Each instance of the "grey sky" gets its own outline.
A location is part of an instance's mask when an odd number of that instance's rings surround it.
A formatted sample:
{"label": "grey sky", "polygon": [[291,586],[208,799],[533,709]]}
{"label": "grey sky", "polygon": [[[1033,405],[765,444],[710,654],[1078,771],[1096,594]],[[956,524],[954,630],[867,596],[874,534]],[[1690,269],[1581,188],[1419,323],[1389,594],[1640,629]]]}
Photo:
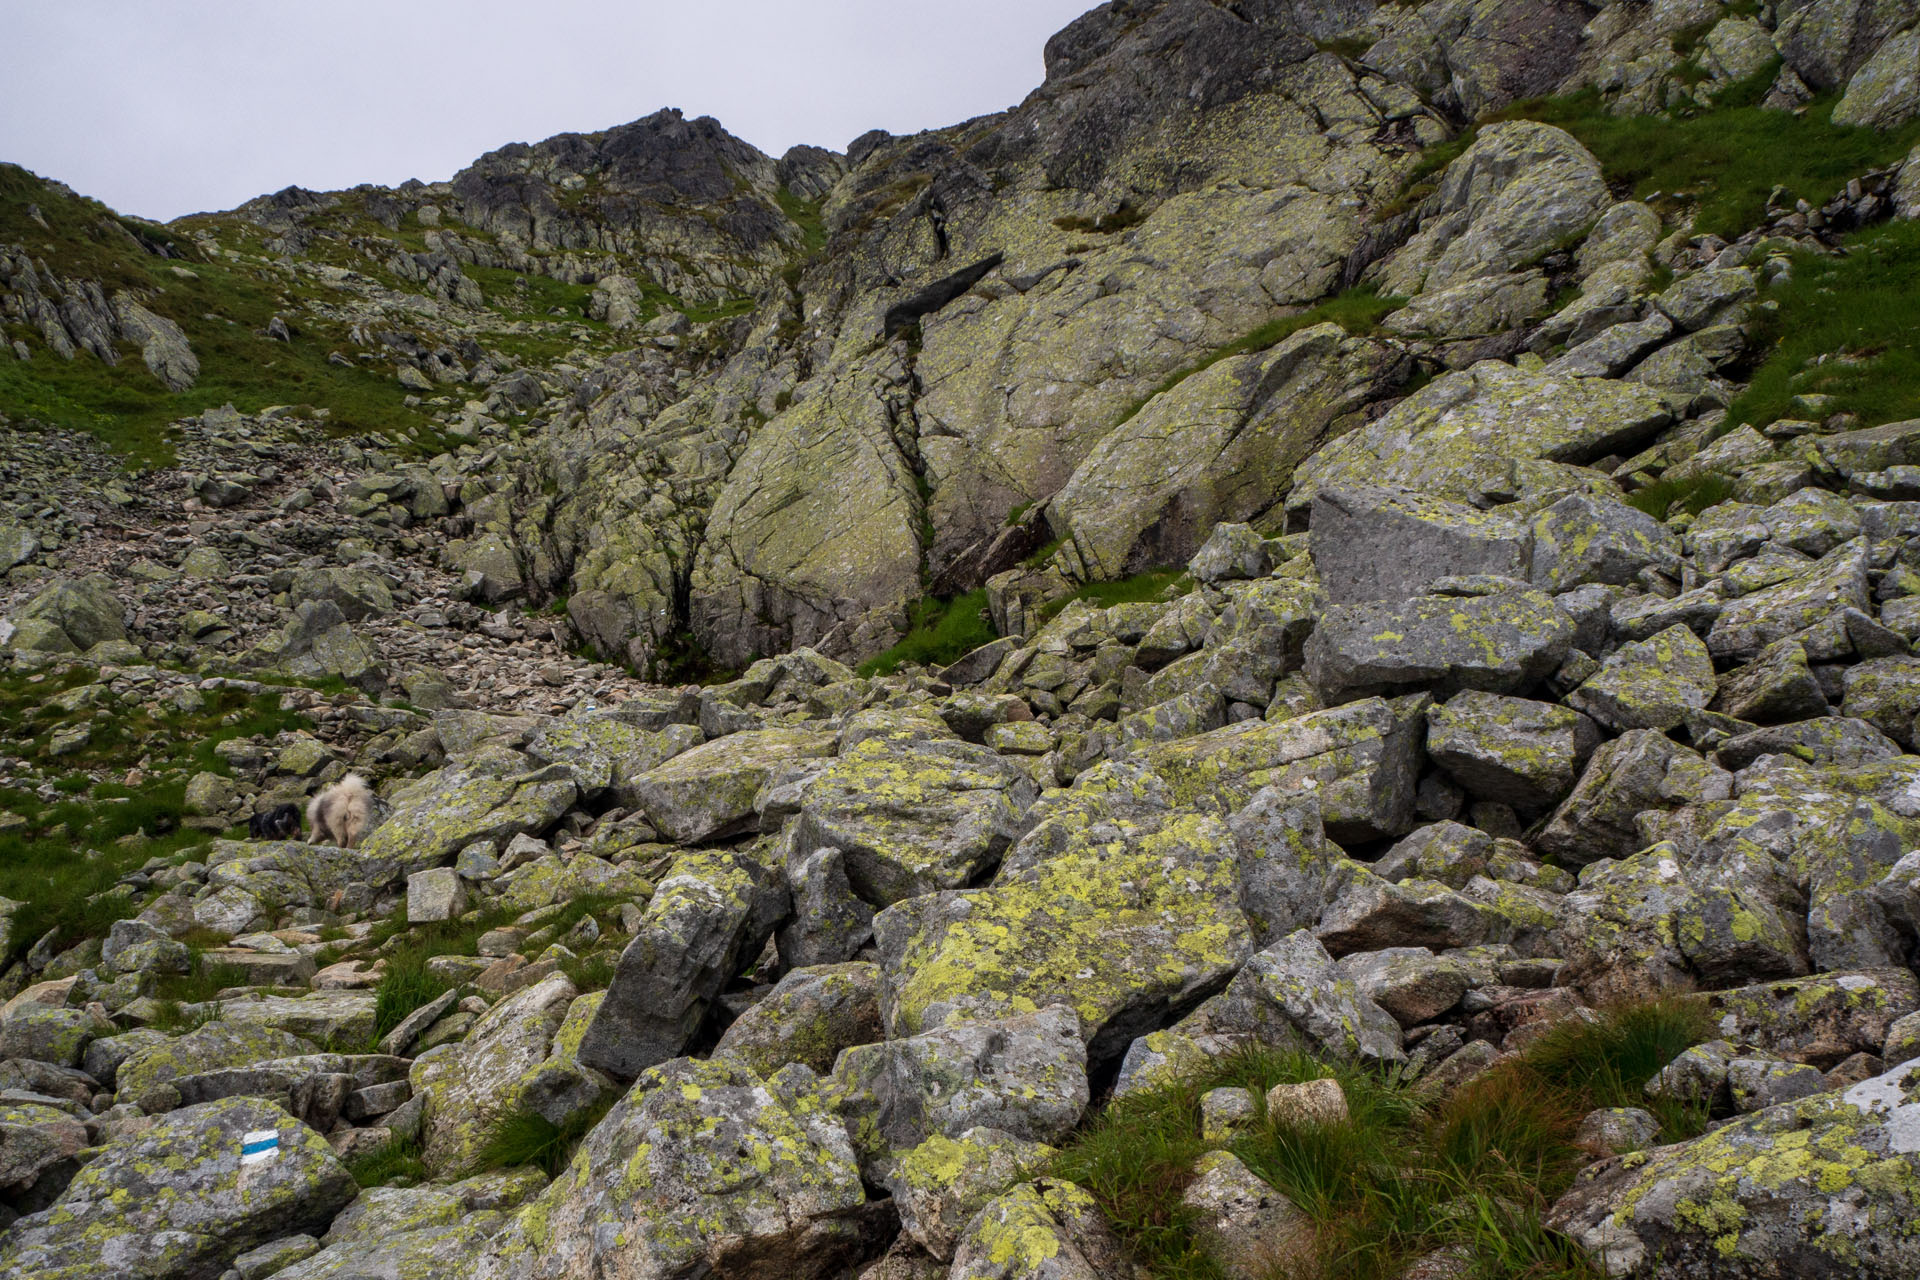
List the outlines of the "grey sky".
{"label": "grey sky", "polygon": [[701,2],[577,0],[0,0],[0,157],[70,184],[124,212],[163,219],[232,205],[293,183],[315,189],[447,178],[473,158],[502,144],[613,126],[670,106],[719,119],[729,130],[774,155],[801,141],[840,149],[870,127],[908,133],[1012,106],[1041,81],[1044,40],[1097,0],[708,0]]}

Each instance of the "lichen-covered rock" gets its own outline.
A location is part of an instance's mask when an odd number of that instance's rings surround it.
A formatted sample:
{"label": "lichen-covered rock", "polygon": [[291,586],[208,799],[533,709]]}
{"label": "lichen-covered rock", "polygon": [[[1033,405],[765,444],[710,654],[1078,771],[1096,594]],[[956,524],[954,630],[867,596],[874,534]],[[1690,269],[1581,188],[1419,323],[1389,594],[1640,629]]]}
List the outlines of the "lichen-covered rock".
{"label": "lichen-covered rock", "polygon": [[1404,1028],[1432,1020],[1453,1008],[1471,987],[1477,985],[1473,968],[1444,950],[1438,954],[1424,946],[1395,946],[1376,951],[1345,955],[1335,965],[1340,978],[1352,982],[1358,993],[1391,1013]]}
{"label": "lichen-covered rock", "polygon": [[1602,500],[1586,494],[1570,494],[1533,519],[1532,582],[1543,590],[1560,593],[1585,584],[1627,585],[1635,582],[1641,571],[1649,567],[1672,569],[1679,563],[1680,543],[1669,530],[1646,514],[1621,503]]}
{"label": "lichen-covered rock", "polygon": [[1894,1022],[1920,1008],[1920,984],[1909,971],[1881,968],[1850,973],[1825,973],[1755,985],[1699,996],[1722,1037],[1785,1059],[1827,1069],[1858,1052],[1879,1053]]}
{"label": "lichen-covered rock", "polygon": [[116,1076],[118,1096],[151,1112],[168,1110],[178,1102],[167,1090],[174,1079],[223,1068],[249,1066],[257,1062],[290,1057],[313,1052],[314,1045],[285,1031],[257,1024],[221,1020],[209,1022],[180,1036],[135,1047],[119,1064]]}
{"label": "lichen-covered rock", "polygon": [[568,1169],[493,1242],[476,1272],[478,1280],[580,1280],[615,1275],[637,1280],[675,1280],[695,1274],[792,1276],[797,1280],[825,1280],[861,1256],[863,1240],[857,1212],[867,1201],[844,1127],[809,1096],[783,1097],[737,1061],[678,1059],[649,1069],[585,1139]]}
{"label": "lichen-covered rock", "polygon": [[693,1036],[722,986],[759,952],[788,908],[787,890],[777,875],[742,853],[694,850],[679,855],[651,898],[637,933],[622,953],[612,984],[586,1033],[579,1055],[581,1063],[621,1079],[631,1079],[645,1068],[678,1055]]}
{"label": "lichen-covered rock", "polygon": [[1354,412],[1390,382],[1398,361],[1389,347],[1373,339],[1350,337],[1339,325],[1324,323],[1294,334],[1270,349],[1219,361],[1152,399],[1095,445],[1048,504],[1049,519],[1057,533],[1068,534],[1091,577],[1118,578],[1161,564],[1188,562],[1218,524],[1259,518],[1279,500],[1295,465],[1327,439],[1337,419]]}
{"label": "lichen-covered rock", "polygon": [[1517,591],[1472,597],[1422,596],[1399,602],[1373,602],[1330,609],[1305,647],[1306,671],[1316,691],[1331,702],[1425,687],[1444,697],[1463,689],[1512,694],[1524,693],[1554,671],[1568,655],[1576,624],[1548,595]]}
{"label": "lichen-covered rock", "polygon": [[1470,690],[1428,709],[1427,754],[1476,798],[1510,805],[1519,813],[1538,813],[1565,798],[1601,739],[1601,733],[1589,718],[1568,707]]}
{"label": "lichen-covered rock", "polygon": [[42,1173],[59,1165],[90,1144],[88,1131],[78,1118],[59,1108],[33,1100],[0,1101],[0,1193],[9,1196],[28,1190]]}
{"label": "lichen-covered rock", "polygon": [[999,1020],[960,1023],[900,1039],[851,1048],[841,1055],[827,1088],[836,1110],[846,1121],[864,1163],[887,1171],[897,1156],[938,1134],[951,1138],[982,1124],[1034,1142],[1060,1142],[1077,1126],[1088,1104],[1087,1051],[1078,1017],[1065,1005],[1053,1005],[1032,1014]]}
{"label": "lichen-covered rock", "polygon": [[1405,296],[1531,265],[1543,254],[1585,232],[1612,202],[1597,160],[1569,134],[1550,125],[1519,121],[1486,128],[1466,151],[1449,165],[1431,202],[1423,208],[1423,224],[1411,241],[1376,270],[1384,292]]}
{"label": "lichen-covered rock", "polygon": [[1280,1192],[1254,1174],[1240,1159],[1227,1150],[1209,1151],[1194,1164],[1195,1179],[1182,1195],[1182,1205],[1193,1215],[1195,1233],[1218,1263],[1226,1280],[1264,1280],[1291,1261],[1299,1266],[1313,1265],[1312,1220]]}
{"label": "lichen-covered rock", "polygon": [[1403,834],[1411,827],[1419,767],[1418,734],[1427,699],[1417,696],[1398,699],[1371,698],[1289,719],[1241,723],[1152,748],[1145,754],[1154,771],[1165,779],[1174,803],[1190,804],[1210,795],[1233,807],[1246,804],[1264,787],[1315,794],[1328,834],[1339,840],[1367,840]]}
{"label": "lichen-covered rock", "polygon": [[1847,669],[1843,678],[1845,694],[1842,710],[1845,715],[1865,721],[1904,747],[1912,750],[1916,741],[1914,727],[1916,715],[1920,715],[1920,658],[1896,657],[1877,658]]}
{"label": "lichen-covered rock", "polygon": [[1533,837],[1536,848],[1565,865],[1581,866],[1605,857],[1622,857],[1644,847],[1635,820],[1648,811],[1723,799],[1731,792],[1732,778],[1694,753],[1653,730],[1635,730],[1596,749],[1574,790]]}
{"label": "lichen-covered rock", "polygon": [[316,1233],[357,1193],[354,1181],[323,1138],[270,1102],[237,1098],[187,1108],[157,1119],[153,1126],[106,1144],[100,1155],[82,1168],[50,1208],[17,1221],[0,1239],[0,1269],[14,1275],[134,1274],[164,1280],[193,1280],[218,1275],[235,1256],[274,1238],[302,1232]]}
{"label": "lichen-covered rock", "polygon": [[815,850],[787,867],[786,874],[792,897],[792,913],[776,934],[781,962],[789,968],[836,964],[852,959],[872,938],[873,907],[853,893],[841,850],[829,848]]}
{"label": "lichen-covered rock", "polygon": [[1538,462],[1583,464],[1615,452],[1630,453],[1646,444],[1671,418],[1663,399],[1651,389],[1613,380],[1551,376],[1488,360],[1462,372],[1447,374],[1403,400],[1384,416],[1330,442],[1300,465],[1287,501],[1289,512],[1307,506],[1322,486],[1391,485],[1474,505],[1509,499],[1526,490],[1525,476]]}
{"label": "lichen-covered rock", "polygon": [[732,734],[691,749],[632,779],[628,787],[635,802],[655,828],[675,842],[692,843],[740,833],[750,828],[756,817],[755,800],[776,770],[797,761],[832,755],[832,737],[800,729],[763,729]]}
{"label": "lichen-covered rock", "polygon": [[331,1244],[308,1257],[270,1273],[277,1280],[436,1280],[440,1277],[471,1275],[493,1237],[507,1226],[511,1216],[497,1209],[466,1214],[453,1222],[412,1227]]}
{"label": "lichen-covered rock", "polygon": [[879,969],[869,962],[854,962],[793,969],[784,975],[774,989],[730,1025],[713,1051],[715,1056],[732,1055],[766,1078],[790,1062],[800,1062],[822,1076],[831,1071],[842,1050],[879,1041],[883,1036],[879,1007]]}
{"label": "lichen-covered rock", "polygon": [[899,1212],[903,1230],[943,1264],[951,1260],[955,1243],[973,1216],[1008,1187],[1042,1168],[1055,1154],[1054,1148],[993,1127],[977,1126],[951,1137],[936,1133],[911,1150],[899,1155],[885,1181]]}
{"label": "lichen-covered rock", "polygon": [[1107,1225],[1093,1197],[1075,1184],[1052,1179],[1021,1183],[990,1202],[968,1224],[956,1245],[949,1280],[1112,1280],[1128,1273],[1125,1251]]}
{"label": "lichen-covered rock", "polygon": [[1400,601],[1422,594],[1441,577],[1486,573],[1526,581],[1533,552],[1526,526],[1507,517],[1411,491],[1373,487],[1322,487],[1316,492],[1311,508],[1310,545],[1313,562],[1330,602],[1337,605],[1366,601]]}
{"label": "lichen-covered rock", "polygon": [[633,808],[638,802],[632,788],[633,779],[700,744],[704,736],[694,724],[672,724],[653,731],[633,722],[620,707],[574,714],[542,727],[527,741],[527,754],[537,762],[567,766],[583,795],[611,788],[620,804]]}
{"label": "lichen-covered rock", "polygon": [[1672,730],[1686,719],[1688,712],[1706,708],[1717,688],[1713,662],[1706,647],[1689,628],[1677,624],[1644,641],[1624,644],[1604,661],[1601,668],[1567,696],[1566,703],[1615,733],[1641,729]]}
{"label": "lichen-covered rock", "polygon": [[1400,1028],[1394,1017],[1360,992],[1356,982],[1342,977],[1323,944],[1303,929],[1253,956],[1221,994],[1206,1001],[1174,1029],[1199,1042],[1208,1037],[1246,1037],[1268,1045],[1294,1048],[1339,1059],[1384,1062],[1404,1059]]}
{"label": "lichen-covered rock", "polygon": [[1553,1209],[1548,1224],[1570,1235],[1614,1276],[1706,1277],[1733,1274],[1760,1277],[1908,1277],[1920,1266],[1920,1241],[1909,1229],[1920,1203],[1920,1063],[1909,1063],[1852,1087],[1768,1108],[1690,1142],[1611,1160],[1590,1170]]}
{"label": "lichen-covered rock", "polygon": [[1019,821],[1038,793],[1031,776],[990,749],[962,742],[932,740],[897,744],[868,739],[846,753],[805,785],[800,813],[788,837],[790,848],[804,857],[823,847],[842,851],[849,884],[862,899],[882,908],[903,898],[966,885],[1005,851],[1019,833]]}
{"label": "lichen-covered rock", "polygon": [[1047,820],[1017,846],[989,889],[944,892],[903,901],[877,916],[875,929],[884,976],[883,1009],[891,1035],[912,1035],[961,1019],[999,1019],[1063,1003],[1077,1011],[1092,1061],[1116,1059],[1133,1038],[1223,985],[1252,950],[1252,930],[1240,903],[1241,853],[1231,831],[1216,819],[1191,813],[1089,823],[1066,818]]}
{"label": "lichen-covered rock", "polygon": [[1235,522],[1218,523],[1189,562],[1188,573],[1197,581],[1209,584],[1267,577],[1273,568],[1272,552],[1265,539],[1248,524]]}
{"label": "lichen-covered rock", "polygon": [[401,788],[392,798],[391,814],[366,839],[359,851],[368,860],[394,860],[409,871],[450,862],[463,849],[479,840],[501,846],[517,834],[543,834],[573,803],[580,793],[569,771],[559,765],[504,776],[479,767],[453,763]]}
{"label": "lichen-covered rock", "polygon": [[1831,117],[1836,124],[1890,129],[1907,123],[1920,116],[1920,73],[1915,72],[1920,63],[1920,28],[1911,28],[1886,40],[1851,78]]}
{"label": "lichen-covered rock", "polygon": [[1349,860],[1341,864],[1329,901],[1313,933],[1336,958],[1355,952],[1379,951],[1397,945],[1451,948],[1509,939],[1502,913],[1440,883],[1413,878],[1386,880],[1364,864]]}
{"label": "lichen-covered rock", "polygon": [[1829,661],[1853,653],[1843,614],[1848,607],[1862,612],[1871,608],[1868,589],[1866,547],[1861,539],[1835,548],[1795,577],[1727,602],[1709,631],[1706,644],[1715,659],[1750,661],[1769,645],[1786,638],[1800,638],[1810,660]]}
{"label": "lichen-covered rock", "polygon": [[1698,844],[1711,858],[1749,860],[1755,845],[1776,862],[1806,895],[1805,928],[1815,969],[1834,970],[1905,964],[1906,944],[1896,908],[1877,892],[1906,852],[1920,842],[1920,816],[1915,816],[1911,799],[1920,783],[1920,759],[1906,755],[1851,764],[1810,764],[1785,754],[1764,757],[1742,769],[1734,797],[1720,804],[1696,802],[1665,815],[1647,814],[1648,836]]}
{"label": "lichen-covered rock", "polygon": [[18,613],[20,621],[39,621],[57,628],[77,650],[84,651],[103,641],[128,640],[121,603],[114,595],[112,580],[102,573],[77,579],[58,579],[37,593]]}
{"label": "lichen-covered rock", "polygon": [[457,1046],[419,1060],[410,1075],[414,1094],[425,1099],[424,1156],[435,1170],[465,1172],[493,1133],[497,1124],[521,1108],[526,1081],[548,1057],[569,1005],[578,992],[564,975],[553,974],[501,1001],[486,1012]]}
{"label": "lichen-covered rock", "polygon": [[1556,980],[1583,989],[1592,999],[1647,997],[1665,989],[1726,984],[1749,976],[1805,973],[1808,964],[1797,927],[1798,896],[1770,861],[1753,870],[1732,859],[1713,862],[1664,842],[1619,861],[1602,859],[1583,868],[1578,886],[1559,904],[1558,953],[1567,961]]}
{"label": "lichen-covered rock", "polygon": [[113,1029],[110,1024],[85,1010],[54,1007],[34,1002],[17,1004],[0,1019],[0,1058],[28,1059],[68,1067],[78,1067],[86,1048],[94,1038]]}
{"label": "lichen-covered rock", "polygon": [[1829,709],[1823,688],[1809,665],[1805,649],[1796,639],[1786,639],[1766,646],[1750,663],[1722,677],[1709,709],[1755,724],[1768,725],[1827,716]]}

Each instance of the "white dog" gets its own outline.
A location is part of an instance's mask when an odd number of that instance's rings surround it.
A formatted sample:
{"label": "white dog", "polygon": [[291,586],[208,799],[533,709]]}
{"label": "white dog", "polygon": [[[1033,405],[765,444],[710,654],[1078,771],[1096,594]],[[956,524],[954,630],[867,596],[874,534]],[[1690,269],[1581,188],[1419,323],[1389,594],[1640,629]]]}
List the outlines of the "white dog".
{"label": "white dog", "polygon": [[308,806],[309,844],[328,842],[350,849],[367,833],[374,810],[375,798],[365,780],[359,774],[350,774],[314,797]]}

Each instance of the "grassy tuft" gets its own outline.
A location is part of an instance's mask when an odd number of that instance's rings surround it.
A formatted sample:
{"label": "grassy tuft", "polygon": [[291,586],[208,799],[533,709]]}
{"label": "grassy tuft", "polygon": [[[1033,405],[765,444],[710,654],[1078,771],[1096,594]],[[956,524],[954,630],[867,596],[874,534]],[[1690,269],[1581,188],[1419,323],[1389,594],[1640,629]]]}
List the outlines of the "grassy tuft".
{"label": "grassy tuft", "polygon": [[1733,484],[1727,477],[1718,473],[1711,472],[1684,478],[1663,478],[1627,496],[1626,503],[1658,520],[1665,520],[1676,508],[1695,516],[1733,498]]}
{"label": "grassy tuft", "polygon": [[944,665],[998,637],[986,615],[987,601],[984,588],[943,601],[929,598],[917,602],[909,611],[910,630],[900,642],[858,666],[859,676],[890,675],[905,664]]}
{"label": "grassy tuft", "polygon": [[[1645,1080],[1709,1031],[1697,1007],[1673,1000],[1601,1010],[1591,1022],[1569,1022],[1551,1030],[1520,1056],[1438,1100],[1410,1086],[1395,1071],[1325,1063],[1303,1053],[1254,1047],[1216,1060],[1183,1080],[1114,1101],[1066,1145],[1047,1170],[1086,1188],[1137,1261],[1156,1277],[1213,1280],[1223,1275],[1181,1204],[1196,1161],[1209,1147],[1223,1145],[1297,1206],[1313,1226],[1287,1273],[1354,1280],[1389,1280],[1420,1257],[1447,1249],[1461,1252],[1470,1275],[1538,1280],[1597,1280],[1598,1271],[1574,1244],[1544,1227],[1544,1213],[1591,1155],[1573,1142],[1582,1117],[1594,1107],[1642,1105]],[[1262,1100],[1271,1086],[1331,1076],[1341,1082],[1350,1116],[1340,1124],[1288,1124],[1264,1113],[1225,1144],[1208,1142],[1200,1133],[1200,1098],[1213,1087],[1242,1086]],[[1704,1115],[1663,1115],[1669,1141],[1699,1133]]]}
{"label": "grassy tuft", "polygon": [[453,984],[427,970],[428,955],[412,950],[387,958],[376,991],[376,1038],[384,1037],[415,1011],[453,988]]}
{"label": "grassy tuft", "polygon": [[595,1105],[570,1117],[560,1126],[531,1111],[516,1112],[500,1121],[481,1148],[475,1160],[475,1170],[483,1170],[535,1165],[552,1178],[564,1171],[579,1143],[612,1107],[613,1099],[608,1097]]}
{"label": "grassy tuft", "polygon": [[403,1177],[413,1183],[426,1179],[428,1172],[420,1142],[396,1139],[348,1161],[348,1168],[360,1188],[382,1187]]}
{"label": "grassy tuft", "polygon": [[1043,622],[1055,617],[1071,603],[1082,601],[1104,608],[1120,604],[1160,601],[1170,586],[1179,588],[1176,594],[1184,594],[1192,585],[1183,570],[1168,567],[1149,570],[1124,579],[1085,583],[1070,594],[1048,603],[1039,613]]}
{"label": "grassy tuft", "polygon": [[1761,426],[1794,415],[1792,397],[1808,393],[1834,396],[1836,410],[1857,414],[1863,427],[1920,416],[1920,306],[1920,222],[1894,221],[1851,235],[1838,256],[1795,255],[1790,281],[1767,293],[1779,309],[1760,318],[1755,345],[1764,354],[1747,387],[1730,406],[1727,421]]}

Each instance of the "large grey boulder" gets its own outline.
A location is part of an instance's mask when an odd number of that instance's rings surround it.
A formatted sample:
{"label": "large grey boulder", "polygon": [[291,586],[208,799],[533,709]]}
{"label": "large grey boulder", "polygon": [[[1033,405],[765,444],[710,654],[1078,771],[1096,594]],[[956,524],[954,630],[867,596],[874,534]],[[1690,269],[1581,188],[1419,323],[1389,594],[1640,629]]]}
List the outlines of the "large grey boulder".
{"label": "large grey boulder", "polygon": [[[548,830],[576,800],[580,792],[570,772],[559,765],[502,774],[476,760],[447,765],[408,784],[393,794],[389,816],[366,837],[359,850],[364,858],[377,861],[390,859],[407,871],[451,862],[460,851],[482,840],[499,849],[518,834],[539,835]],[[507,757],[508,768],[527,765],[525,757]]]}
{"label": "large grey boulder", "polygon": [[1697,1139],[1634,1157],[1617,1157],[1591,1169],[1549,1214],[1549,1225],[1575,1238],[1612,1276],[1701,1278],[1733,1274],[1757,1276],[1905,1278],[1920,1270],[1920,1242],[1905,1227],[1920,1210],[1920,1140],[1920,1060],[1846,1088],[1767,1108]]}
{"label": "large grey boulder", "polygon": [[875,931],[884,978],[883,1010],[891,1036],[909,1036],[961,1020],[993,1020],[1058,1003],[1074,1008],[1095,1064],[1119,1057],[1131,1040],[1224,985],[1252,950],[1252,929],[1242,905],[1243,854],[1228,826],[1211,817],[1189,812],[1094,822],[1077,813],[1046,820],[1013,849],[992,887],[906,899],[876,916]]}
{"label": "large grey boulder", "polygon": [[1566,696],[1566,704],[1615,733],[1641,729],[1672,730],[1710,703],[1718,687],[1712,659],[1705,646],[1690,628],[1676,624],[1643,641],[1624,644],[1606,659],[1599,670]]}
{"label": "large grey boulder", "polygon": [[736,733],[702,744],[632,778],[628,788],[636,804],[660,833],[677,842],[690,843],[739,834],[756,822],[755,799],[778,770],[804,760],[832,755],[832,736],[801,729],[763,729]]}
{"label": "large grey boulder", "polygon": [[1587,760],[1603,738],[1591,719],[1566,706],[1467,690],[1429,709],[1426,748],[1429,757],[1478,799],[1511,805],[1520,813],[1536,813],[1557,803],[1571,790]]}
{"label": "large grey boulder", "polygon": [[1423,208],[1422,227],[1408,243],[1375,270],[1384,292],[1406,296],[1533,265],[1542,255],[1584,233],[1613,202],[1598,162],[1577,140],[1561,129],[1527,120],[1490,126],[1443,172],[1438,190]]}
{"label": "large grey boulder", "polygon": [[1057,1144],[1075,1129],[1088,1105],[1087,1052],[1076,1013],[1056,1004],[1024,1016],[994,1021],[965,1022],[900,1039],[853,1048],[841,1054],[828,1085],[829,1095],[854,1134],[863,1159],[891,1169],[895,1153],[914,1149],[933,1136],[955,1138],[978,1125],[990,1127],[1029,1141]]}
{"label": "large grey boulder", "polygon": [[1287,503],[1290,512],[1306,506],[1321,488],[1386,485],[1476,505],[1490,505],[1534,490],[1565,487],[1566,479],[1541,463],[1583,463],[1643,447],[1671,417],[1659,393],[1624,381],[1551,376],[1488,360],[1462,372],[1447,374],[1403,400],[1384,416],[1328,443],[1299,466]]}
{"label": "large grey boulder", "polygon": [[1533,521],[1532,582],[1546,591],[1563,592],[1585,584],[1629,585],[1647,568],[1677,569],[1681,550],[1679,540],[1657,520],[1631,507],[1585,494],[1570,494],[1539,514]]}
{"label": "large grey boulder", "polygon": [[1232,808],[1246,804],[1263,788],[1276,787],[1291,793],[1313,791],[1328,833],[1336,840],[1365,840],[1404,834],[1411,826],[1420,765],[1418,740],[1427,699],[1419,695],[1398,699],[1371,698],[1285,720],[1246,722],[1153,747],[1145,754],[1154,771],[1169,783],[1175,800],[1188,803],[1213,795]]}
{"label": "large grey boulder", "polygon": [[43,589],[26,604],[19,614],[20,622],[39,621],[58,628],[78,650],[84,651],[103,641],[128,639],[121,603],[114,595],[112,581],[103,574],[93,574],[79,579],[59,579]]}
{"label": "large grey boulder", "polygon": [[909,896],[964,886],[1001,855],[1020,832],[1020,820],[1039,792],[1031,776],[988,748],[964,742],[933,740],[899,743],[870,739],[848,751],[804,785],[799,815],[789,835],[789,847],[802,858],[821,848],[841,849],[850,885],[861,898],[882,908]]}
{"label": "large grey boulder", "polygon": [[1075,1184],[1050,1178],[1017,1184],[979,1211],[956,1243],[949,1280],[1109,1280],[1128,1274],[1127,1254],[1111,1230],[1093,1197]]}
{"label": "large grey boulder", "polygon": [[789,1276],[797,1280],[827,1280],[860,1258],[865,1243],[858,1212],[867,1201],[845,1127],[810,1095],[785,1095],[737,1061],[678,1059],[650,1068],[587,1137],[569,1167],[492,1245],[475,1273],[477,1280],[587,1280],[612,1275],[637,1280],[678,1280],[692,1276]]}
{"label": "large grey boulder", "polygon": [[1373,487],[1323,488],[1313,497],[1309,549],[1329,602],[1336,605],[1367,601],[1398,601],[1424,594],[1434,582],[1443,577],[1484,574],[1527,580],[1532,556],[1531,538],[1525,525],[1501,515],[1409,491]]}
{"label": "large grey boulder", "polygon": [[1238,1037],[1341,1059],[1380,1062],[1404,1059],[1400,1026],[1393,1016],[1365,994],[1351,977],[1344,976],[1327,950],[1311,933],[1302,929],[1253,956],[1222,993],[1204,1002],[1174,1029],[1192,1038]]}
{"label": "large grey boulder", "polygon": [[1732,788],[1732,776],[1654,730],[1635,730],[1601,746],[1592,756],[1574,789],[1533,837],[1534,847],[1565,865],[1582,866],[1602,858],[1623,857],[1645,846],[1635,821],[1644,813],[1727,798]]}
{"label": "large grey boulder", "polygon": [[528,1106],[541,1082],[537,1073],[554,1048],[554,1041],[577,991],[564,975],[554,974],[507,997],[487,1011],[456,1046],[418,1060],[410,1076],[414,1095],[424,1099],[424,1156],[436,1171],[465,1173],[502,1121]]}
{"label": "large grey boulder", "polygon": [[1539,683],[1566,659],[1576,624],[1551,598],[1538,592],[1514,591],[1474,597],[1423,596],[1403,601],[1356,604],[1331,609],[1305,647],[1306,673],[1317,691],[1330,701],[1346,701],[1371,694],[1428,689],[1443,697],[1464,689],[1517,695]]}
{"label": "large grey boulder", "polygon": [[681,853],[654,892],[637,933],[622,953],[614,978],[579,1047],[580,1062],[623,1080],[678,1055],[692,1038],[721,987],[757,955],[788,908],[787,888],[777,875],[742,853],[695,850]]}
{"label": "large grey boulder", "polygon": [[771,990],[730,1025],[713,1050],[714,1056],[733,1056],[766,1078],[791,1062],[799,1062],[821,1075],[832,1071],[843,1050],[874,1043],[883,1037],[879,1005],[880,974],[877,966],[863,961],[792,969]]}
{"label": "large grey boulder", "polygon": [[0,1239],[0,1269],[12,1275],[139,1275],[164,1280],[201,1280],[218,1275],[237,1255],[273,1239],[303,1232],[317,1234],[357,1192],[354,1180],[323,1137],[268,1101],[235,1098],[191,1107],[156,1118],[152,1126],[107,1143],[97,1158],[86,1164],[50,1208],[17,1221]]}

